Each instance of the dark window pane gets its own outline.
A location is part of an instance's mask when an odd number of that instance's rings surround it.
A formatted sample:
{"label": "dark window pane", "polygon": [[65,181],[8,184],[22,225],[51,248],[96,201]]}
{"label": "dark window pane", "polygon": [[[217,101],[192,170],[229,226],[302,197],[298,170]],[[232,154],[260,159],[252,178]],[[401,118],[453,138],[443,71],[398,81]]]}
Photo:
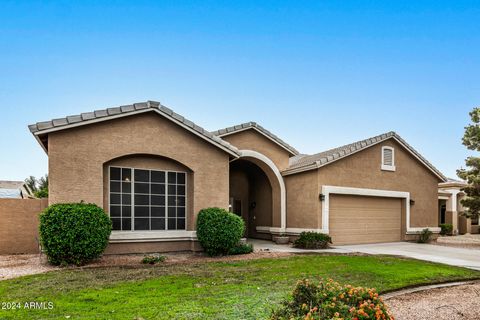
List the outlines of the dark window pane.
{"label": "dark window pane", "polygon": [[185,228],[185,219],[177,219],[177,229],[180,230],[184,230]]}
{"label": "dark window pane", "polygon": [[168,172],[168,183],[176,183],[176,173],[174,172]]}
{"label": "dark window pane", "polygon": [[160,205],[164,206],[165,204],[165,196],[158,196],[152,195],[151,198],[151,205]]}
{"label": "dark window pane", "polygon": [[171,206],[175,206],[176,204],[176,196],[169,196],[168,199],[168,205]]}
{"label": "dark window pane", "polygon": [[110,180],[121,180],[120,178],[121,174],[120,176],[120,170],[121,172],[120,168],[111,167],[110,170]]}
{"label": "dark window pane", "polygon": [[115,194],[111,193],[110,196],[110,204],[120,204],[120,194]]}
{"label": "dark window pane", "polygon": [[175,195],[176,193],[176,186],[174,185],[168,185],[168,194],[171,195]]}
{"label": "dark window pane", "polygon": [[134,198],[135,204],[136,205],[149,205],[149,196],[147,195],[135,195],[135,200]]}
{"label": "dark window pane", "polygon": [[129,168],[122,168],[122,180],[125,181],[131,181],[131,169]]}
{"label": "dark window pane", "polygon": [[177,173],[177,184],[185,184],[185,173]]}
{"label": "dark window pane", "polygon": [[151,184],[151,193],[154,194],[165,194],[165,185],[163,184]]}
{"label": "dark window pane", "polygon": [[122,193],[131,193],[131,183],[129,182],[123,182],[122,185]]}
{"label": "dark window pane", "polygon": [[122,209],[122,216],[123,218],[127,217],[131,217],[131,206],[123,206]]}
{"label": "dark window pane", "polygon": [[122,204],[126,205],[130,205],[131,203],[131,194],[122,194]]}
{"label": "dark window pane", "polygon": [[121,213],[121,207],[119,206],[111,206],[110,209],[110,216],[113,217],[120,217]]}
{"label": "dark window pane", "polygon": [[177,206],[185,206],[185,197],[178,196],[177,199]]}
{"label": "dark window pane", "polygon": [[120,192],[120,182],[110,182],[110,192]]}
{"label": "dark window pane", "polygon": [[135,218],[134,221],[135,230],[149,230],[149,219],[147,219]]}
{"label": "dark window pane", "polygon": [[177,217],[185,217],[185,207],[178,207],[177,210]]}
{"label": "dark window pane", "polygon": [[165,217],[165,207],[161,206],[157,207],[151,207],[151,216],[154,217]]}
{"label": "dark window pane", "polygon": [[122,230],[131,230],[131,218],[122,218]]}
{"label": "dark window pane", "polygon": [[168,229],[171,230],[175,230],[176,228],[176,219],[174,218],[169,218],[168,221]]}
{"label": "dark window pane", "polygon": [[185,195],[185,186],[177,186],[177,195]]}
{"label": "dark window pane", "polygon": [[135,218],[138,217],[149,217],[149,207],[147,207],[135,206],[135,210],[134,212]]}
{"label": "dark window pane", "polygon": [[135,183],[135,188],[134,192],[137,193],[143,193],[148,194],[149,192],[149,184],[147,183]]}
{"label": "dark window pane", "polygon": [[169,207],[168,210],[168,215],[169,219],[171,217],[176,217],[176,208],[174,207]]}
{"label": "dark window pane", "polygon": [[135,182],[149,182],[149,171],[147,170],[139,170],[137,169],[133,172],[135,172]]}
{"label": "dark window pane", "polygon": [[153,218],[152,220],[151,218],[151,230],[165,230],[165,220],[164,218],[158,219]]}
{"label": "dark window pane", "polygon": [[151,182],[165,183],[165,172],[159,171],[151,171]]}
{"label": "dark window pane", "polygon": [[115,230],[121,230],[121,219],[119,218],[113,218],[111,219],[112,221],[112,229]]}

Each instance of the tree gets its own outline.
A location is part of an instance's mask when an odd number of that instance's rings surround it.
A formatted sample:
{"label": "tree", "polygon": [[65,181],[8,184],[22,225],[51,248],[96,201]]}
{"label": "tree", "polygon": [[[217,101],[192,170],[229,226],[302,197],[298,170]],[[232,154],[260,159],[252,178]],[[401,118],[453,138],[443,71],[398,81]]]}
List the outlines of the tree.
{"label": "tree", "polygon": [[[464,211],[462,214],[468,217],[480,217],[480,157],[471,156],[466,159],[466,163],[467,169],[463,169],[457,170],[457,175],[468,183],[468,185],[462,189],[466,194],[465,198],[461,200],[461,203],[464,207]],[[475,108],[469,113],[472,123],[465,127],[465,132],[462,141],[465,146],[470,150],[480,151],[480,108]]]}
{"label": "tree", "polygon": [[29,176],[25,181],[26,184],[30,189],[33,193],[35,197],[40,198],[47,198],[48,196],[48,174],[43,177],[37,179],[33,176]]}

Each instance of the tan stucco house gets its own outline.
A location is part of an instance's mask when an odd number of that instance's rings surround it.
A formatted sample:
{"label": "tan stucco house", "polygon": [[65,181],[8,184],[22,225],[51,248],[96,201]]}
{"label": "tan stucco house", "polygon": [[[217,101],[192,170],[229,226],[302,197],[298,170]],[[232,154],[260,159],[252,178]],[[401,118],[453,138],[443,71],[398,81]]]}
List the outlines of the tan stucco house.
{"label": "tan stucco house", "polygon": [[49,157],[49,203],[85,201],[98,204],[110,215],[114,229],[108,249],[110,253],[187,250],[197,250],[195,230],[196,215],[200,209],[214,206],[228,208],[243,218],[247,225],[246,237],[270,239],[276,234],[284,233],[294,236],[305,230],[310,230],[328,233],[332,236],[334,244],[348,244],[398,241],[411,239],[424,228],[439,232],[439,184],[448,181],[441,173],[397,134],[392,132],[312,155],[301,154],[294,148],[256,123],[252,122],[212,132],[207,131],[157,102],[148,101],[34,124],[28,127]]}

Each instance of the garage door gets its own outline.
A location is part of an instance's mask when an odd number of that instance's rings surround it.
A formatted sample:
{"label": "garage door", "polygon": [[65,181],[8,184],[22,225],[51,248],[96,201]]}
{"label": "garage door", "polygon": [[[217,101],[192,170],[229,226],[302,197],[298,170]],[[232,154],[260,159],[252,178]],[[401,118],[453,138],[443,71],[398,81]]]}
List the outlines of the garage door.
{"label": "garage door", "polygon": [[402,200],[398,198],[370,197],[360,196],[338,195],[330,194],[330,201],[329,221],[330,229],[333,244],[351,244],[372,243],[401,241],[401,214]]}

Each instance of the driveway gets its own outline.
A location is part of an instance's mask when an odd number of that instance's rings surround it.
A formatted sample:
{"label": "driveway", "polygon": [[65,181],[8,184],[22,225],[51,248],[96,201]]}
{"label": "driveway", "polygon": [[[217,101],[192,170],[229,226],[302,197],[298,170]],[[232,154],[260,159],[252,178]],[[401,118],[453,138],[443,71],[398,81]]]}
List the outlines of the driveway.
{"label": "driveway", "polygon": [[450,247],[427,244],[421,244],[406,242],[396,242],[392,243],[369,244],[359,245],[354,245],[336,246],[334,247],[343,251],[364,253],[369,254],[379,254],[403,256],[422,260],[441,263],[456,266],[464,267],[477,270],[480,270],[480,249],[471,249]]}

